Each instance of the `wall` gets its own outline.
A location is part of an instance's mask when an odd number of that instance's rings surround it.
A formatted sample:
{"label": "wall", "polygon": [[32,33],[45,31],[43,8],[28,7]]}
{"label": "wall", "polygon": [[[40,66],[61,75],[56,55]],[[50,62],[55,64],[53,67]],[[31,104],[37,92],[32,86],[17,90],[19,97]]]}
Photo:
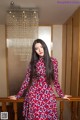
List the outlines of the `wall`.
{"label": "wall", "polygon": [[[80,95],[79,94],[79,86],[80,88],[79,84],[80,78],[79,80],[80,73],[79,75],[80,71],[80,66],[79,68],[80,60],[80,37],[79,39],[80,35],[80,8],[78,9],[77,9],[73,15],[67,20],[63,26],[64,31],[63,32],[63,41],[64,41],[64,38],[65,38],[65,42],[64,42],[63,43],[63,51],[65,51],[65,54],[63,54],[63,62],[64,60],[63,68],[65,72],[63,72],[62,76],[63,76],[65,77],[61,77],[66,81],[64,82],[65,92],[66,94],[70,94],[75,97],[76,96]],[[67,59],[64,59],[65,58]]]}
{"label": "wall", "polygon": [[58,61],[58,68],[59,76],[58,76],[60,84],[62,84],[62,25],[53,25],[53,49],[52,47],[53,51],[53,55]]}
{"label": "wall", "polygon": [[4,25],[0,25],[0,97],[6,97],[7,95],[7,78],[6,65],[6,52],[5,43],[6,45],[5,40],[5,26]]}
{"label": "wall", "polygon": [[[64,50],[63,54],[64,52],[63,57],[63,70],[66,72],[62,72],[62,78],[65,82],[64,83],[64,90],[66,94],[70,94],[74,97],[76,97],[80,95],[80,8],[78,8],[68,20],[64,23],[63,28],[63,52]],[[78,102],[74,102],[74,113],[75,111],[78,115],[78,116],[77,120],[78,119],[80,120],[80,104]],[[75,116],[77,117],[77,115]]]}

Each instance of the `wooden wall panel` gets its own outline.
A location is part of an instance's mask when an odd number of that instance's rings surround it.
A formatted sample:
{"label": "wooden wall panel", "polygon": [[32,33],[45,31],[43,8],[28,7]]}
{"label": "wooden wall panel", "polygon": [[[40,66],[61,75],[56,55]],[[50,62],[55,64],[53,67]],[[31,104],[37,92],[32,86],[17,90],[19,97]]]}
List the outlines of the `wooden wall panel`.
{"label": "wooden wall panel", "polygon": [[[63,59],[63,71],[65,70],[65,72],[63,72],[62,76],[63,79],[64,77],[65,81],[64,85],[65,91],[66,94],[70,94],[75,97],[76,96],[80,95],[80,8],[78,8],[75,12],[65,23],[63,26],[63,29],[64,27],[65,24],[66,28],[66,32],[65,34],[65,29],[64,29],[63,30],[63,37],[64,35],[63,40],[63,57],[65,57],[65,59]],[[64,52],[65,50],[65,54],[64,56]],[[66,38],[66,43],[65,41]]]}
{"label": "wooden wall panel", "polygon": [[71,65],[72,59],[72,18],[71,18],[67,21],[66,26],[66,31],[67,29],[66,33],[67,37],[66,36],[67,40],[66,38],[67,42],[66,43],[66,51],[67,49],[66,54],[66,84],[65,82],[66,88],[66,94],[70,94],[71,87],[70,89],[71,83],[71,71],[72,63]]}
{"label": "wooden wall panel", "polygon": [[[78,92],[78,96],[80,96],[80,40],[79,42],[79,85]],[[80,39],[80,21],[79,23],[79,41]],[[80,20],[80,11],[79,13],[79,22]],[[79,108],[80,108],[80,107],[79,106]]]}
{"label": "wooden wall panel", "polygon": [[79,60],[78,62],[79,55],[79,11],[76,11],[73,16],[73,31],[72,29],[73,33],[73,36],[72,34],[73,40],[73,46],[72,59],[72,74],[71,87],[71,93],[73,96],[77,96],[78,94],[78,87],[79,83],[78,85],[79,81]]}
{"label": "wooden wall panel", "polygon": [[62,54],[62,88],[65,94],[66,88],[65,82],[66,80],[66,24],[64,24],[63,27],[63,33],[62,40],[63,38],[62,43],[62,49],[63,47]]}

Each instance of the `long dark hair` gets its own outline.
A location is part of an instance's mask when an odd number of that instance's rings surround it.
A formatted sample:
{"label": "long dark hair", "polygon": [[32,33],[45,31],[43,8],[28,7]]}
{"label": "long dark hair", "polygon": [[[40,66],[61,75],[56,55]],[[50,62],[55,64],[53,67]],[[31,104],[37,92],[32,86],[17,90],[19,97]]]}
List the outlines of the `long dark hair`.
{"label": "long dark hair", "polygon": [[44,41],[40,39],[36,39],[33,43],[32,48],[32,53],[30,65],[31,66],[30,77],[29,86],[31,86],[32,82],[32,78],[36,76],[36,64],[39,59],[39,55],[35,52],[35,45],[36,43],[40,43],[42,46],[44,50],[44,62],[46,70],[46,81],[48,85],[50,85],[52,80],[54,80],[54,71],[52,62],[49,54],[47,46]]}

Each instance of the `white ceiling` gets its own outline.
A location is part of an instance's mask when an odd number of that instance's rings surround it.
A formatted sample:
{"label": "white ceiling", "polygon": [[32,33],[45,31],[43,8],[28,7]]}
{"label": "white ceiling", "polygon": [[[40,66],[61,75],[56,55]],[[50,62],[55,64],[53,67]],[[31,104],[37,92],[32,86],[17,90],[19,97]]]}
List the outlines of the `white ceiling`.
{"label": "white ceiling", "polygon": [[[48,25],[59,24],[63,24],[74,12],[80,5],[80,0],[4,0],[0,0],[0,24],[5,24],[6,20],[6,12],[7,10],[10,5],[11,1],[13,1],[15,5],[20,6],[18,7],[35,8],[39,8],[39,13],[40,25]],[[64,3],[58,3],[60,2],[64,2]],[[66,3],[65,3],[66,1],[68,2]]]}

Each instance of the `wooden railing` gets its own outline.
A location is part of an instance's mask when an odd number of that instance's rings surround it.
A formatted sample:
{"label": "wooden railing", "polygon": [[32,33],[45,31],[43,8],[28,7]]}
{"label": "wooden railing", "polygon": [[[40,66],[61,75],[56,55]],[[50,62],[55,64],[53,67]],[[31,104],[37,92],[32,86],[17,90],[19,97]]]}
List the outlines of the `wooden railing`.
{"label": "wooden railing", "polygon": [[[78,103],[80,102],[80,97],[71,97],[70,100],[64,100],[61,98],[57,97],[57,101],[61,102],[60,103],[60,116],[59,120],[65,120],[63,119],[64,105],[64,101],[69,102],[71,106],[71,120],[78,120],[78,113],[77,112],[79,109]],[[17,105],[18,107],[18,103],[22,103],[24,100],[24,98],[21,98],[17,100],[12,100],[8,98],[0,98],[0,103],[2,104],[1,107],[1,112],[6,112],[7,110],[7,104],[8,106],[11,102],[13,104],[14,118],[14,120],[18,120],[18,115],[17,110],[18,112],[17,107],[18,109]],[[77,110],[75,104],[75,103],[77,103]]]}

